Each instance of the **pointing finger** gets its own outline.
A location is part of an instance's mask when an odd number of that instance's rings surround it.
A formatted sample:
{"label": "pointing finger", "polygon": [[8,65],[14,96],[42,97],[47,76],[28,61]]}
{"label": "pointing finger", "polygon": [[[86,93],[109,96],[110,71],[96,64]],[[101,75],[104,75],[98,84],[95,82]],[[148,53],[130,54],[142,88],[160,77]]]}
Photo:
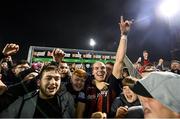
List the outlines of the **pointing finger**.
{"label": "pointing finger", "polygon": [[122,15],[121,17],[121,23],[123,23],[124,22],[123,17]]}

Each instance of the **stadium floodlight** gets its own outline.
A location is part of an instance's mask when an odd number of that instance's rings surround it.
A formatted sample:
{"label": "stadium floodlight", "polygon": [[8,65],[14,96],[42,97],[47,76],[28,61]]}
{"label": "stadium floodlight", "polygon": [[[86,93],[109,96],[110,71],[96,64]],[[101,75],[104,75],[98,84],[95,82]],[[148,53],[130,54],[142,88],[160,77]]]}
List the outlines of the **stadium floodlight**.
{"label": "stadium floodlight", "polygon": [[175,16],[180,10],[179,8],[180,2],[180,0],[163,0],[161,4],[160,4],[158,8],[158,12],[165,17],[166,17],[170,18]]}
{"label": "stadium floodlight", "polygon": [[90,41],[90,46],[92,46],[94,50],[94,48],[95,44],[96,46],[96,44],[95,40],[91,38]]}

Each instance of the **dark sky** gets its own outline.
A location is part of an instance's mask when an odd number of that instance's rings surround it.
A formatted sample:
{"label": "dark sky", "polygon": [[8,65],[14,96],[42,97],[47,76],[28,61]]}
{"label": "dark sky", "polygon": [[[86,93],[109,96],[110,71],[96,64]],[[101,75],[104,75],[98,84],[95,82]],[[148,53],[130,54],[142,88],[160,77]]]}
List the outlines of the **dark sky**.
{"label": "dark sky", "polygon": [[94,38],[97,43],[94,50],[107,51],[115,51],[118,45],[119,39],[119,29],[118,25],[119,19],[121,15],[128,19],[134,19],[135,21],[129,34],[127,55],[129,56],[132,61],[135,61],[138,57],[142,55],[142,51],[145,49],[150,51],[151,59],[155,61],[162,57],[167,60],[171,59],[170,51],[173,47],[175,36],[176,32],[171,30],[170,26],[165,21],[158,19],[154,9],[157,5],[157,0],[63,0],[51,1],[53,0],[45,1],[36,1],[28,0],[10,1],[6,0],[5,2],[0,1],[0,49],[2,50],[5,44],[11,42],[19,44],[21,49],[16,57],[21,58],[27,58],[28,49],[31,45],[52,47],[84,49],[92,49],[89,45],[89,39]]}

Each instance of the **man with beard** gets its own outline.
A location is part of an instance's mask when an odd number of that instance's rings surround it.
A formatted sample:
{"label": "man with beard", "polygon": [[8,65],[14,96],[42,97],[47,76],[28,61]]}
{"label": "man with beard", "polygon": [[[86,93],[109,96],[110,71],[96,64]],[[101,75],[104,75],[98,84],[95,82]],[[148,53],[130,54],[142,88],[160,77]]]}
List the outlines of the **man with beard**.
{"label": "man with beard", "polygon": [[6,118],[4,117],[19,118],[69,118],[74,117],[74,102],[73,98],[70,93],[69,93],[64,89],[60,86],[61,82],[61,76],[60,76],[58,67],[50,64],[51,65],[44,66],[39,75],[39,79],[40,79],[38,82],[39,90],[34,91],[23,96],[19,98],[0,114],[0,117]]}
{"label": "man with beard", "polygon": [[105,64],[99,61],[94,63],[92,69],[92,73],[94,77],[90,83],[90,84],[87,85],[86,90],[87,99],[86,108],[86,113],[85,117],[91,117],[91,114],[95,112],[100,112],[107,113],[107,117],[109,115],[111,104],[112,102],[119,92],[117,92],[117,91],[121,90],[115,87],[117,86],[118,88],[118,82],[115,80],[120,78],[122,74],[123,60],[125,56],[126,52],[127,44],[127,33],[129,32],[132,21],[124,21],[122,16],[119,24],[121,33],[120,41],[117,52],[116,56],[116,60],[113,68],[112,75],[107,79],[107,83],[106,80],[106,76],[107,72]]}
{"label": "man with beard", "polygon": [[55,48],[52,52],[53,55],[52,55],[54,63],[58,64],[59,66],[61,77],[61,83],[66,86],[69,82],[70,84],[71,72],[67,63],[62,61],[62,59],[63,59],[65,55],[64,51],[58,48]]}
{"label": "man with beard", "polygon": [[56,63],[59,64],[59,68],[61,76],[61,83],[66,87],[68,92],[73,96],[75,102],[75,106],[74,104],[76,110],[75,115],[75,117],[80,118],[82,118],[84,113],[86,102],[86,97],[84,89],[85,83],[88,76],[85,70],[81,69],[75,69],[72,73],[72,77],[70,73],[69,67],[66,62],[62,62],[62,58],[63,59],[65,55],[64,51],[58,48],[57,48],[53,50],[53,58]]}
{"label": "man with beard", "polygon": [[68,64],[64,62],[61,62],[59,65],[60,72],[62,81],[62,83],[66,85],[70,82],[71,74]]}

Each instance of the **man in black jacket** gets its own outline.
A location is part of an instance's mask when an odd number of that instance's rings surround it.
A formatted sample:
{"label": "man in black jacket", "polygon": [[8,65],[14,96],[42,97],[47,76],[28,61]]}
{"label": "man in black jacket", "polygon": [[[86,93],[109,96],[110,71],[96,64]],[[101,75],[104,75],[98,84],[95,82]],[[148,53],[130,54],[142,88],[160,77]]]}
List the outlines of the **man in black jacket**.
{"label": "man in black jacket", "polygon": [[67,91],[62,89],[60,91],[61,78],[60,76],[58,67],[54,65],[48,65],[44,67],[40,73],[39,78],[40,79],[38,83],[39,89],[39,91],[34,91],[23,96],[19,98],[0,114],[0,117],[15,117],[42,118],[58,118],[56,117],[63,118],[69,118],[74,117],[74,106],[73,108],[74,102],[73,97]]}

